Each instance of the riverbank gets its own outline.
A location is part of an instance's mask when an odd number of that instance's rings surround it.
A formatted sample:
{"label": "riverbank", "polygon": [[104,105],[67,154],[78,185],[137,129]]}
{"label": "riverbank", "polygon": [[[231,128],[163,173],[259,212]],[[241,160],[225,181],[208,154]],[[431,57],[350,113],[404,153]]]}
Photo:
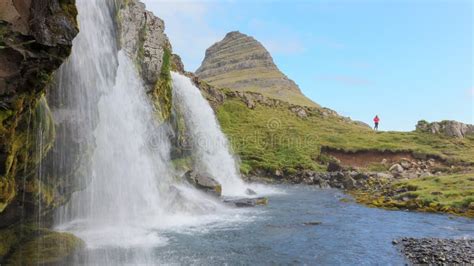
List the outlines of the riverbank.
{"label": "riverbank", "polygon": [[448,239],[426,238],[417,239],[415,238],[403,238],[398,240],[394,240],[393,244],[399,247],[401,251],[409,260],[412,264],[447,265],[470,265],[474,264],[474,239]]}
{"label": "riverbank", "polygon": [[474,218],[474,174],[459,174],[423,177],[412,179],[390,180],[385,180],[383,186],[368,186],[363,188],[350,190],[349,193],[354,196],[359,203],[372,207],[377,207],[389,209],[410,210],[426,212],[434,212],[451,214]]}
{"label": "riverbank", "polygon": [[277,178],[247,177],[247,180],[255,182],[298,184],[302,184],[314,186],[321,188],[335,188],[340,189],[353,196],[358,203],[371,207],[375,207],[393,210],[405,210],[451,214],[473,218],[474,216],[474,173],[450,174],[439,174],[435,176],[427,176],[408,179],[408,178],[397,177],[385,172],[372,172],[342,171],[321,173],[312,171],[303,171],[294,175]]}

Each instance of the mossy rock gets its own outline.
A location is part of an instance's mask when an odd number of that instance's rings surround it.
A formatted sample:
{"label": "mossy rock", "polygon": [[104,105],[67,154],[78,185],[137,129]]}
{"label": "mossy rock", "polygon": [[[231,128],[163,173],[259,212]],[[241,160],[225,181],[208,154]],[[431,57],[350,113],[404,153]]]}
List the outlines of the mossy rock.
{"label": "mossy rock", "polygon": [[165,48],[163,55],[163,61],[159,78],[155,85],[151,96],[158,118],[162,121],[169,120],[172,110],[172,89],[171,66],[171,51]]}
{"label": "mossy rock", "polygon": [[16,119],[19,121],[14,121],[15,129],[10,132],[8,136],[8,142],[6,145],[7,152],[0,179],[0,213],[5,209],[15,196],[17,190],[16,186],[24,182],[31,183],[38,183],[35,177],[37,166],[43,159],[54,144],[56,132],[53,118],[47,102],[44,96],[40,96],[38,100],[33,102],[31,106],[23,106],[24,98],[19,97],[17,101],[18,105],[14,111],[18,113],[25,110],[23,114]]}
{"label": "mossy rock", "polygon": [[19,232],[18,232],[13,228],[8,228],[0,230],[0,263],[2,262],[4,257],[11,251],[12,247],[18,244],[19,242]]}
{"label": "mossy rock", "polygon": [[45,231],[43,234],[21,244],[21,246],[14,251],[7,261],[8,264],[17,265],[33,265],[37,264],[44,265],[61,264],[72,258],[76,252],[85,247],[85,243],[80,239],[69,233],[62,233],[50,231]]}
{"label": "mossy rock", "polygon": [[192,157],[191,157],[187,156],[189,157],[185,157],[174,159],[173,158],[172,163],[175,168],[177,171],[186,172],[193,169],[193,162]]}
{"label": "mossy rock", "polygon": [[0,213],[7,207],[14,198],[16,195],[16,189],[15,180],[13,179],[0,179]]}

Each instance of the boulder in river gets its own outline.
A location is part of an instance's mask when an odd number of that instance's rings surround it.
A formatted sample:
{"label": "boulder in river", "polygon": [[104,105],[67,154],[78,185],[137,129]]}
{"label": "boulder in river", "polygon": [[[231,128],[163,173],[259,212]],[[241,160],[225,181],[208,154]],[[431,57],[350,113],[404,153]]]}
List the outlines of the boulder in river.
{"label": "boulder in river", "polygon": [[246,189],[246,194],[249,195],[256,195],[257,193],[253,190],[249,188]]}
{"label": "boulder in river", "polygon": [[196,172],[192,170],[191,170],[187,172],[186,172],[184,176],[187,181],[197,188],[208,193],[218,197],[222,195],[222,189],[221,184],[220,184],[210,176],[201,174]]}
{"label": "boulder in river", "polygon": [[267,205],[268,203],[268,198],[264,197],[260,197],[256,198],[230,198],[224,199],[224,203],[235,206],[236,207],[254,207],[260,205]]}
{"label": "boulder in river", "polygon": [[310,226],[320,225],[323,223],[319,221],[311,221],[309,222],[304,222],[303,225]]}

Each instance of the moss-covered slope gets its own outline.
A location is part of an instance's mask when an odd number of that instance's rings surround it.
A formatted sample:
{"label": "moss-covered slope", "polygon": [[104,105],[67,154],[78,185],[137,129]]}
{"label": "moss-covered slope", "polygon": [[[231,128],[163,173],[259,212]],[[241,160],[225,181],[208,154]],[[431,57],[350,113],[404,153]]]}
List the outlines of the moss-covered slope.
{"label": "moss-covered slope", "polygon": [[227,99],[217,107],[217,115],[222,128],[229,138],[236,153],[240,155],[242,162],[242,172],[262,170],[272,173],[278,170],[291,173],[301,169],[326,170],[327,158],[320,153],[322,147],[354,152],[363,150],[384,151],[399,151],[410,152],[417,156],[433,156],[450,164],[474,164],[474,137],[470,136],[461,139],[419,132],[376,132],[367,127],[335,115],[329,115],[319,108],[307,109],[303,113],[294,106],[280,102],[272,105],[256,103],[249,104],[243,97],[235,97],[235,93],[227,91]]}

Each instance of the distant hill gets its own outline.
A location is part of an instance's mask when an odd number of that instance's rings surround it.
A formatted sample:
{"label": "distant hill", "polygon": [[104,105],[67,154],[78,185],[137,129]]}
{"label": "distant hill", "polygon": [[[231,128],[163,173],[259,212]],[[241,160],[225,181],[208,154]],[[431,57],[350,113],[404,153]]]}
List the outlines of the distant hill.
{"label": "distant hill", "polygon": [[284,75],[277,67],[268,51],[255,39],[239,32],[231,32],[221,41],[208,48],[202,64],[195,74],[187,72],[201,89],[215,110],[222,129],[230,139],[234,150],[241,158],[241,172],[252,175],[276,177],[284,175],[288,179],[305,176],[306,171],[329,171],[331,161],[361,171],[389,172],[392,166],[405,160],[424,165],[431,159],[434,164],[425,169],[418,167],[413,172],[407,171],[404,175],[411,178],[440,173],[455,173],[459,171],[468,171],[474,164],[474,134],[470,134],[472,126],[452,121],[447,121],[436,123],[419,122],[415,131],[409,132],[374,132],[369,125],[341,116],[331,109],[321,107],[304,96],[296,84]]}
{"label": "distant hill", "polygon": [[224,39],[214,44],[206,50],[206,54],[201,66],[197,69],[195,73],[198,77],[212,85],[221,88],[228,88],[240,91],[249,91],[258,92],[266,96],[294,104],[313,107],[319,106],[302,94],[297,84],[281,72],[275,64],[270,54],[263,45],[252,37],[241,33],[236,30],[227,34]]}

